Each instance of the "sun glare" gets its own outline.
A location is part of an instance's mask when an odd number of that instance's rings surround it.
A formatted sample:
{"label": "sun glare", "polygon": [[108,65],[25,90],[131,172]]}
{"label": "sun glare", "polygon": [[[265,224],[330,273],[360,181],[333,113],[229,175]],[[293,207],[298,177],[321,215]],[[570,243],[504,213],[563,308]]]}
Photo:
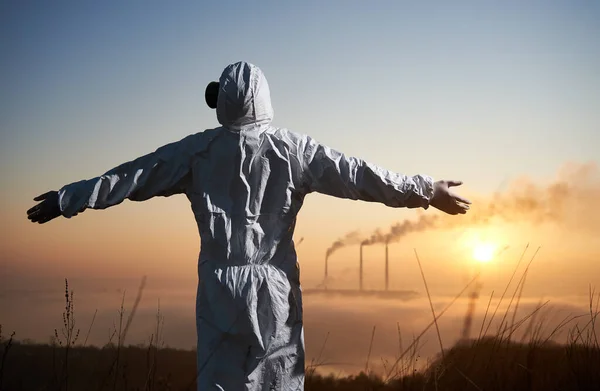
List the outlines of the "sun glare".
{"label": "sun glare", "polygon": [[491,261],[494,257],[496,248],[497,247],[490,243],[479,243],[474,246],[473,251],[473,259],[479,262],[486,263]]}

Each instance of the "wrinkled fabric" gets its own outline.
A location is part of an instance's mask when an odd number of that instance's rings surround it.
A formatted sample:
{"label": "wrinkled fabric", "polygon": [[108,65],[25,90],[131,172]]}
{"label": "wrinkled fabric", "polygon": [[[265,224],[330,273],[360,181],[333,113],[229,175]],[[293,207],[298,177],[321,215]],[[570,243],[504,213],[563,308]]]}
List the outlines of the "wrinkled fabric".
{"label": "wrinkled fabric", "polygon": [[198,265],[197,320],[198,346],[198,390],[302,390],[304,383],[304,343],[301,288],[293,237],[296,219],[306,195],[316,192],[341,198],[382,203],[391,207],[427,208],[433,193],[433,178],[423,175],[408,176],[393,172],[327,147],[308,136],[272,126],[273,113],[268,84],[261,70],[252,64],[241,62],[227,66],[221,75],[217,111],[220,127],[203,131],[162,147],[154,152],[119,166],[98,177],[70,184],[59,190],[59,203],[63,216],[71,217],[87,209],[102,209],[116,205],[125,200],[142,201],[152,197],[185,194],[190,201],[200,234],[201,246]]}

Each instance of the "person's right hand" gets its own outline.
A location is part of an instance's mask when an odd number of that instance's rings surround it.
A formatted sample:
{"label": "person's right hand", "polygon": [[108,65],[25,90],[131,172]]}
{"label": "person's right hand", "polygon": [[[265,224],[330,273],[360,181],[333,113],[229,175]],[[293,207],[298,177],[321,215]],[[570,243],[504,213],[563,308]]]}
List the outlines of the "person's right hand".
{"label": "person's right hand", "polygon": [[470,201],[455,194],[449,189],[450,187],[459,186],[463,183],[460,181],[451,181],[441,180],[434,183],[434,190],[432,199],[430,201],[429,205],[434,207],[444,212],[452,215],[461,214],[465,214],[469,209]]}
{"label": "person's right hand", "polygon": [[58,192],[54,191],[51,191],[34,198],[34,201],[42,201],[27,211],[27,217],[31,222],[36,223],[43,224],[54,219],[55,218],[61,216],[61,211],[59,205],[59,201]]}

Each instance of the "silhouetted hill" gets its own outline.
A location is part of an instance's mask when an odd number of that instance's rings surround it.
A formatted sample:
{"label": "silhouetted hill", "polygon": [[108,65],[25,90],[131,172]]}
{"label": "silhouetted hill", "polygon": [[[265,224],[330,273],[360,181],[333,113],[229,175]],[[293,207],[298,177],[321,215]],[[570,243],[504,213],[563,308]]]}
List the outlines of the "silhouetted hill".
{"label": "silhouetted hill", "polygon": [[[600,390],[600,348],[594,343],[561,345],[550,342],[517,343],[498,338],[487,338],[479,341],[467,341],[453,347],[435,360],[423,371],[405,370],[388,362],[388,371],[393,374],[386,382],[381,376],[363,373],[348,377],[323,376],[308,368],[305,390],[421,390],[560,390],[565,391],[578,390],[587,391]],[[4,364],[3,368],[2,391],[41,390],[66,390],[67,383],[70,391],[87,390],[195,390],[195,351],[137,346],[120,347],[111,344],[102,348],[72,346],[67,353],[66,347],[37,344],[13,342],[8,351],[6,340],[3,345]]]}

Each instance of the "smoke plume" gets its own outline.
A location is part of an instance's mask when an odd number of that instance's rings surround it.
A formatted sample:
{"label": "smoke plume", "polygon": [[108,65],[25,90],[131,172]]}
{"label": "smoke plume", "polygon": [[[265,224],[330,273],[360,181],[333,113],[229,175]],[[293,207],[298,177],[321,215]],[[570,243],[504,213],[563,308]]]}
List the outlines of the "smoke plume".
{"label": "smoke plume", "polygon": [[487,198],[480,197],[471,199],[473,203],[467,215],[453,216],[444,214],[419,211],[417,220],[404,220],[393,225],[386,230],[378,228],[366,239],[361,240],[357,233],[353,232],[335,242],[326,253],[328,257],[336,250],[348,245],[360,244],[363,246],[396,242],[408,234],[435,229],[449,229],[489,224],[492,220],[499,219],[507,223],[526,222],[536,225],[544,223],[557,223],[582,228],[583,226],[600,228],[600,220],[589,213],[595,213],[594,204],[600,197],[600,171],[595,163],[586,164],[567,164],[559,171],[558,180],[546,186],[539,185],[526,178],[521,178],[512,182],[504,192],[498,192]]}
{"label": "smoke plume", "polygon": [[359,231],[353,231],[338,239],[327,249],[326,254],[326,258],[328,258],[336,251],[342,248],[350,245],[359,244],[362,239]]}
{"label": "smoke plume", "polygon": [[526,178],[517,179],[510,184],[506,192],[494,194],[489,200],[482,199],[474,201],[470,212],[458,219],[452,219],[444,215],[443,226],[470,225],[485,224],[496,218],[508,222],[526,222],[536,225],[544,223],[558,223],[562,224],[573,223],[578,224],[583,220],[591,219],[590,213],[594,214],[592,202],[600,196],[600,171],[594,162],[582,165],[566,164],[559,172],[558,179],[546,186],[539,185]]}

